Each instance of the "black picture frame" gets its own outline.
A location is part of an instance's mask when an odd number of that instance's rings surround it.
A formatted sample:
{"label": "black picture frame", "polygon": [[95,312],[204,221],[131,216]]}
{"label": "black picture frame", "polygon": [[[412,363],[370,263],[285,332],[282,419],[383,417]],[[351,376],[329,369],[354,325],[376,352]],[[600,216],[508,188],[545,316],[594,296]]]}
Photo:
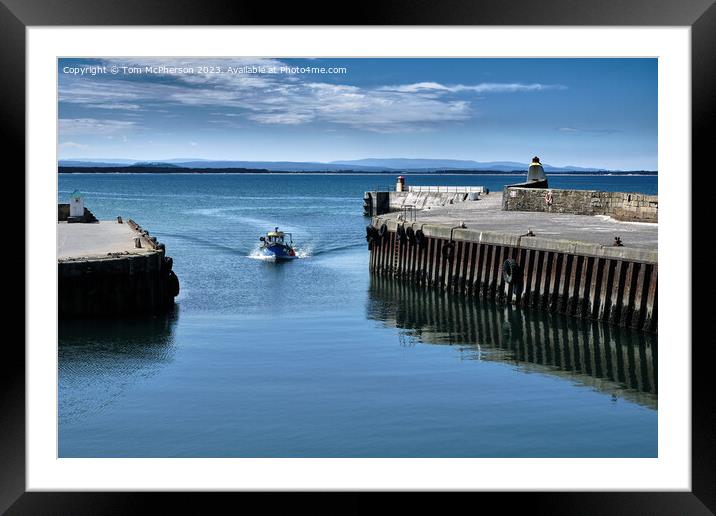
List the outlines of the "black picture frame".
{"label": "black picture frame", "polygon": [[[219,0],[211,2],[192,0],[0,0],[0,127],[16,170],[25,170],[25,28],[33,26],[91,25],[98,26],[127,25],[500,25],[599,26],[691,26],[692,60],[692,170],[709,173],[706,159],[712,143],[709,127],[715,118],[716,84],[716,7],[712,0],[613,0],[594,2],[567,0],[492,0],[478,3],[455,0],[436,2],[414,1],[392,1],[374,5],[333,4],[333,8],[302,3],[277,5]],[[692,488],[691,492],[481,493],[456,495],[450,500],[475,506],[474,496],[498,503],[501,511],[525,510],[539,514],[713,514],[716,509],[716,443],[712,422],[716,414],[710,379],[711,339],[706,337],[692,346]],[[14,340],[5,341],[0,382],[0,510],[12,514],[64,514],[133,513],[151,511],[153,505],[160,504],[165,513],[175,504],[184,510],[207,511],[207,505],[217,496],[156,493],[45,493],[25,492],[25,350]],[[272,513],[284,506],[296,511],[297,505],[308,504],[311,510],[329,508],[336,512],[367,510],[382,502],[381,494],[358,493],[307,500],[303,494],[293,493],[268,501],[263,494],[221,495],[223,504],[228,496],[242,496],[266,505]],[[708,252],[692,253],[693,271],[709,271]],[[692,203],[692,224],[707,220],[704,201]],[[413,503],[427,509],[424,494],[414,494],[400,502],[404,510]],[[703,309],[692,296],[693,321],[700,322]],[[684,180],[696,180],[696,175],[684,170]],[[692,238],[686,234],[680,245],[692,245]],[[439,501],[441,512],[450,507]],[[690,342],[669,343],[689,347]],[[692,236],[699,235],[694,226]]]}

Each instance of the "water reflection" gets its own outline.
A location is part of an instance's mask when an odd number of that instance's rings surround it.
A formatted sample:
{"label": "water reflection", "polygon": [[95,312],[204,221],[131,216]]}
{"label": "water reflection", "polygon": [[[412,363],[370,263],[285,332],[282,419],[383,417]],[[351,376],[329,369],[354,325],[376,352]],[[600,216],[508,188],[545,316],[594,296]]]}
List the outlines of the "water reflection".
{"label": "water reflection", "polygon": [[174,353],[174,328],[178,319],[178,306],[171,313],[161,316],[124,319],[76,319],[60,321],[58,327],[59,416],[61,421],[68,422],[87,414],[99,411],[113,403],[130,385],[154,375],[166,365],[172,362]]}
{"label": "water reflection", "polygon": [[404,330],[400,335],[400,345],[406,345],[415,342],[458,345],[467,359],[509,361],[525,372],[547,373],[564,377],[617,398],[621,397],[651,408],[657,409],[657,336],[646,333],[544,312],[522,310],[512,306],[501,307],[494,304],[401,283],[384,277],[371,276],[367,317]]}

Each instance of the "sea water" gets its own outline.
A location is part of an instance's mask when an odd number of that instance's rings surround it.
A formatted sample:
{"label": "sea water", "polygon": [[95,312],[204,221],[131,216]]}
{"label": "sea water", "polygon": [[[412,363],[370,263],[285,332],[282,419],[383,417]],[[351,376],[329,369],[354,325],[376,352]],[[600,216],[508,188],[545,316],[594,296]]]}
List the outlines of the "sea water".
{"label": "sea water", "polygon": [[[369,275],[362,201],[364,191],[393,189],[394,175],[336,175],[114,174],[60,174],[58,200],[64,203],[75,188],[85,195],[85,203],[99,219],[132,218],[165,243],[182,287],[174,309],[168,316],[117,320],[63,321],[59,328],[59,456],[64,457],[654,457],[657,453],[657,349],[656,336],[534,311],[525,311],[412,288]],[[656,176],[556,176],[549,179],[552,187],[656,193]],[[256,259],[260,236],[277,226],[292,235],[300,259],[282,264]],[[483,185],[494,191],[521,178],[500,175],[406,176],[413,185]]]}

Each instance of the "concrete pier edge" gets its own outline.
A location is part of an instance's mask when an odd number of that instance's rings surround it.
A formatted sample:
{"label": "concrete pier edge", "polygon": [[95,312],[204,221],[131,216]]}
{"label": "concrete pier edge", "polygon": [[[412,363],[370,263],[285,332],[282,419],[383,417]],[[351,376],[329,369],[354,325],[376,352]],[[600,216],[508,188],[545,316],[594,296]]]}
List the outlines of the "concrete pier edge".
{"label": "concrete pier edge", "polygon": [[426,236],[436,238],[458,241],[477,242],[489,244],[509,246],[519,248],[558,252],[616,259],[638,261],[654,264],[658,263],[658,251],[648,249],[608,246],[577,241],[515,235],[505,233],[481,231],[467,228],[454,227],[418,222],[398,221],[394,218],[373,217],[371,223],[375,227],[379,229],[384,222],[390,232],[395,232],[400,224],[415,230],[421,229]]}

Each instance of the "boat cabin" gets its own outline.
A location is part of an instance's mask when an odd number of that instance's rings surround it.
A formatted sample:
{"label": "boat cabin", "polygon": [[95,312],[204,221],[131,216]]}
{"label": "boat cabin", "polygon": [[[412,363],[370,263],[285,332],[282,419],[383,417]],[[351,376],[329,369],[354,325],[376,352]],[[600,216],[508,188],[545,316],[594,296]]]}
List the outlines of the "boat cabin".
{"label": "boat cabin", "polygon": [[270,245],[273,244],[285,244],[285,237],[287,234],[292,242],[292,237],[290,233],[284,233],[283,231],[279,231],[277,226],[275,230],[267,233],[266,237],[261,237],[260,240],[265,242],[265,243]]}

